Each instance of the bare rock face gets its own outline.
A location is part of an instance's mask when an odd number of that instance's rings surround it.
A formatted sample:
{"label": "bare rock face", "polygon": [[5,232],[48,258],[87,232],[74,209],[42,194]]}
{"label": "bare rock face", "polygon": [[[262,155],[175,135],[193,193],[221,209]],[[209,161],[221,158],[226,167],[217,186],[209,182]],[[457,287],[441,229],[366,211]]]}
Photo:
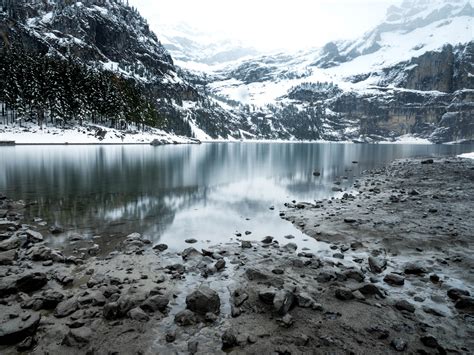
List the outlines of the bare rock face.
{"label": "bare rock face", "polygon": [[210,312],[213,313],[220,313],[220,300],[219,296],[216,291],[213,290],[206,286],[201,286],[186,297],[186,304],[188,309],[196,313],[203,315]]}

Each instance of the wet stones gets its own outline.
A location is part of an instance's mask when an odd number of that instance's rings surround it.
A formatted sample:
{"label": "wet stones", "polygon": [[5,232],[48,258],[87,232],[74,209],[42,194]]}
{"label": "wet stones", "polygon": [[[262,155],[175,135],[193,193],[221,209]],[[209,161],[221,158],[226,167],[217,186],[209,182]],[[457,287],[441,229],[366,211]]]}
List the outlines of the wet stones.
{"label": "wet stones", "polygon": [[365,278],[365,276],[362,271],[358,270],[350,269],[352,270],[347,270],[343,272],[343,275],[348,279],[352,279],[358,282],[363,282]]}
{"label": "wet stones", "polygon": [[249,241],[243,240],[245,241],[241,241],[241,248],[244,249],[248,249],[252,248],[252,243]]}
{"label": "wet stones", "polygon": [[267,280],[268,278],[268,276],[264,273],[258,270],[253,268],[250,268],[245,271],[246,278],[247,277],[250,281],[259,280]]}
{"label": "wet stones", "polygon": [[168,245],[164,244],[158,244],[153,247],[153,249],[159,252],[162,252],[168,249]]}
{"label": "wet stones", "polygon": [[225,268],[226,264],[225,260],[224,259],[220,259],[215,263],[214,267],[215,267],[217,271],[219,271]]}
{"label": "wet stones", "polygon": [[410,313],[414,313],[415,311],[415,306],[405,300],[398,300],[394,305],[395,308],[401,311],[405,311]]}
{"label": "wet stones", "polygon": [[35,246],[28,251],[28,255],[30,256],[33,261],[46,261],[51,260],[57,262],[65,262],[65,258],[63,254],[60,252],[44,246]]}
{"label": "wet stones", "polygon": [[439,344],[437,340],[434,336],[430,335],[427,335],[420,338],[420,340],[424,346],[431,348],[438,348],[439,346]]}
{"label": "wet stones", "polygon": [[266,236],[261,242],[264,244],[270,244],[272,243],[274,238],[270,236]]}
{"label": "wet stones", "polygon": [[465,296],[461,296],[457,301],[455,304],[455,308],[458,309],[469,312],[474,312],[474,299],[473,297]]}
{"label": "wet stones", "polygon": [[220,313],[220,300],[219,296],[216,291],[213,290],[206,286],[201,286],[186,297],[186,304],[188,309],[199,314],[204,315],[209,312],[214,313]]}
{"label": "wet stones", "polygon": [[359,288],[358,287],[358,291],[359,291],[365,296],[377,296],[381,298],[385,298],[385,295],[380,291],[378,287],[372,284],[366,284]]}
{"label": "wet stones", "polygon": [[198,320],[195,313],[188,309],[184,309],[186,310],[181,311],[176,314],[174,319],[175,323],[181,326],[190,326],[195,324],[199,321]]}
{"label": "wet stones", "polygon": [[56,235],[64,233],[64,228],[61,227],[57,225],[54,225],[49,228],[51,234]]}
{"label": "wet stones", "polygon": [[258,292],[258,296],[259,300],[268,305],[273,305],[274,297],[275,299],[276,291],[273,289],[263,289],[265,290],[261,290]]}
{"label": "wet stones", "polygon": [[146,322],[150,319],[148,315],[145,313],[143,309],[139,307],[136,307],[134,308],[128,312],[128,317],[133,320],[135,320],[141,322]]}
{"label": "wet stones", "polygon": [[190,244],[194,244],[197,243],[197,240],[193,238],[188,238],[190,239],[186,239],[185,242],[186,243]]}
{"label": "wet stones", "polygon": [[292,308],[295,303],[295,297],[293,293],[287,290],[283,290],[276,292],[274,297],[273,300],[273,306],[275,310],[278,314],[283,316],[283,315],[287,314],[290,309]]}
{"label": "wet stones", "polygon": [[22,292],[26,292],[27,293],[35,291],[40,289],[47,284],[48,280],[46,274],[38,272],[29,273],[25,274],[18,279],[17,279],[15,284],[17,289]]}
{"label": "wet stones", "polygon": [[4,252],[0,252],[0,265],[13,265],[18,256],[16,250],[12,249]]}
{"label": "wet stones", "polygon": [[385,269],[387,265],[387,261],[385,259],[377,258],[379,257],[370,256],[368,259],[369,266],[370,270],[374,273],[382,273]]}
{"label": "wet stones", "polygon": [[83,348],[89,344],[93,334],[91,329],[87,327],[82,327],[70,330],[63,339],[62,344],[69,347]]}
{"label": "wet stones", "polygon": [[145,311],[152,313],[157,311],[164,312],[167,308],[169,301],[167,297],[159,295],[154,296],[150,297],[144,302],[139,307]]}
{"label": "wet stones", "polygon": [[24,232],[25,233],[27,237],[27,240],[32,243],[38,243],[43,241],[44,239],[41,233],[29,229]]}
{"label": "wet stones", "polygon": [[28,337],[33,335],[36,331],[41,319],[41,315],[37,313],[30,312],[13,318],[9,318],[6,314],[2,316],[0,323],[0,345],[9,345],[18,343]]}
{"label": "wet stones", "polygon": [[433,164],[434,162],[434,160],[432,159],[425,159],[427,160],[422,160],[421,163],[423,165]]}
{"label": "wet stones", "polygon": [[[356,219],[352,218],[344,218],[344,222],[348,224],[354,224],[358,221]],[[340,189],[341,191],[343,190],[341,189]]]}
{"label": "wet stones", "polygon": [[233,292],[233,298],[232,296],[233,303],[236,307],[240,307],[249,297],[248,293],[243,289],[238,289]]}
{"label": "wet stones", "polygon": [[418,263],[407,263],[404,267],[404,273],[408,275],[422,275],[426,273],[427,273],[427,271],[425,267]]}
{"label": "wet stones", "polygon": [[342,288],[339,288],[335,290],[335,297],[340,300],[345,301],[354,299],[354,294],[350,290]]}
{"label": "wet stones", "polygon": [[11,236],[11,237],[7,239],[0,242],[0,252],[8,251],[14,249],[16,249],[20,247],[21,243],[20,239],[16,236]]}
{"label": "wet stones", "polygon": [[222,349],[225,350],[229,349],[237,345],[237,338],[234,331],[232,329],[228,329],[222,334],[221,338],[222,342]]}
{"label": "wet stones", "polygon": [[447,293],[448,297],[455,301],[464,296],[470,296],[470,295],[469,291],[457,288],[452,288],[447,291]]}
{"label": "wet stones", "polygon": [[400,338],[396,338],[392,340],[390,344],[392,348],[399,352],[405,351],[407,347],[407,342],[404,340]]}
{"label": "wet stones", "polygon": [[182,251],[181,255],[182,259],[186,261],[195,257],[201,257],[202,255],[199,251],[194,248],[190,247],[192,248],[188,248],[183,251]]}
{"label": "wet stones", "polygon": [[57,318],[63,318],[68,316],[75,312],[79,307],[79,303],[77,299],[77,298],[74,297],[67,300],[60,302],[57,306],[54,312],[54,316]]}
{"label": "wet stones", "polygon": [[392,273],[387,275],[386,275],[383,280],[388,284],[394,286],[403,286],[405,281],[405,279],[401,276],[397,274]]}

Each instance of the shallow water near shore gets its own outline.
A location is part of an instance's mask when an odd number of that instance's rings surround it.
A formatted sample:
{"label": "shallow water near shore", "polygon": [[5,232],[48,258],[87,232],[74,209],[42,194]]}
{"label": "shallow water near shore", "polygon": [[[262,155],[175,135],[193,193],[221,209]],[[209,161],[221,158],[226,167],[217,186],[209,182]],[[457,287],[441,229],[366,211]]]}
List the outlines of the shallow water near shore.
{"label": "shallow water near shore", "polygon": [[[37,202],[27,209],[27,219],[37,217],[65,228],[67,232],[55,237],[45,235],[52,246],[60,246],[73,232],[89,237],[102,236],[96,239],[103,252],[113,251],[121,237],[133,232],[140,233],[155,243],[165,243],[173,250],[181,250],[186,246],[185,239],[197,239],[196,248],[231,241],[240,233],[243,239],[260,239],[269,234],[281,242],[293,241],[312,250],[325,247],[303,234],[292,225],[279,217],[279,211],[285,209],[284,203],[293,200],[310,202],[341,195],[335,188],[350,191],[352,184],[364,170],[378,167],[396,159],[426,156],[456,155],[474,150],[474,145],[388,145],[269,143],[215,143],[211,144],[152,147],[148,146],[30,146],[4,147],[0,149],[0,191],[14,199]],[[37,220],[39,230],[47,231],[48,227]],[[316,170],[321,176],[312,175]],[[285,239],[292,234],[294,239]]]}

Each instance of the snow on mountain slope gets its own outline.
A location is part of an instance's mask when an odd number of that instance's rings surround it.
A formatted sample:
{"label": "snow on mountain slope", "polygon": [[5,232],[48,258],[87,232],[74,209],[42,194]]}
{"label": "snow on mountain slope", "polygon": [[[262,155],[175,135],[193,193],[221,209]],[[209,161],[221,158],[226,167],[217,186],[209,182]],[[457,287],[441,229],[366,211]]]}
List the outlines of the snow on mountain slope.
{"label": "snow on mountain slope", "polygon": [[[429,10],[424,7],[420,8],[420,12],[402,20],[386,22],[367,34],[360,40],[340,45],[343,49],[338,54],[346,57],[352,52],[355,58],[327,67],[322,64],[325,57],[323,49],[297,54],[289,60],[286,55],[269,62],[267,57],[257,58],[242,64],[237,68],[227,69],[227,80],[214,82],[211,86],[213,90],[230,99],[259,106],[270,104],[285,95],[289,89],[304,82],[333,82],[345,90],[366,90],[380,84],[384,69],[431,51],[439,51],[447,44],[455,45],[468,43],[474,39],[473,14],[469,2],[453,2],[459,5],[456,9],[451,5],[440,6],[441,10],[447,6],[450,10],[442,16],[433,16],[439,13],[440,9]],[[245,67],[250,67],[253,72],[263,74],[259,79],[257,74],[254,80],[247,80],[250,75],[235,75],[249,70]],[[425,24],[424,18],[442,18],[420,27],[413,28],[413,22]],[[354,53],[363,53],[368,47],[373,48],[376,44],[377,50],[361,55],[354,55]],[[354,80],[354,76],[366,74],[365,80]],[[394,9],[389,10],[388,19],[393,18]],[[471,16],[464,15],[471,11]],[[425,2],[431,7],[432,3]],[[390,86],[397,85],[393,82]]]}

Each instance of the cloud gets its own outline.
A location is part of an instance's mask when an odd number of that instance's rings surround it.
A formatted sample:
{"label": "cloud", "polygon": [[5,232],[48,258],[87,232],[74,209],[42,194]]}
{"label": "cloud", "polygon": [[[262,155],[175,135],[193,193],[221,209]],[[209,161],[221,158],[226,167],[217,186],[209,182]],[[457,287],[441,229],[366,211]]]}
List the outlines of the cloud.
{"label": "cloud", "polygon": [[154,29],[158,29],[164,25],[170,25],[185,23],[201,31],[221,34],[233,39],[237,39],[258,49],[301,49],[309,47],[320,46],[331,40],[354,38],[362,34],[380,22],[383,18],[388,7],[393,4],[398,4],[401,0],[237,0],[198,0],[175,0],[171,1],[155,0],[129,0],[132,5],[136,6],[148,20]]}

